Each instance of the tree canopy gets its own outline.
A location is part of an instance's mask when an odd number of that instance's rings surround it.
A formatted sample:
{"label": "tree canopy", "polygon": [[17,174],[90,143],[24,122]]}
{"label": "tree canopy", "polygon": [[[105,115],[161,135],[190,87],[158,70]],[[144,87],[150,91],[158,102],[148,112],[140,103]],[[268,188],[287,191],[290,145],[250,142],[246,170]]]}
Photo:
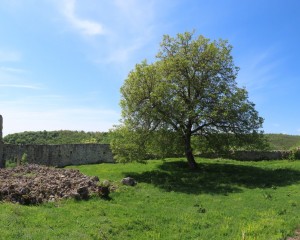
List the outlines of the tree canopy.
{"label": "tree canopy", "polygon": [[108,133],[104,132],[91,132],[77,131],[62,130],[58,131],[39,131],[34,132],[32,131],[28,131],[19,133],[9,134],[3,138],[5,144],[67,144],[90,143],[109,143],[110,141]]}
{"label": "tree canopy", "polygon": [[262,126],[263,120],[255,109],[254,103],[250,102],[245,88],[238,88],[236,80],[239,68],[234,65],[233,58],[231,54],[232,46],[225,40],[212,41],[202,36],[195,37],[194,33],[186,32],[173,38],[168,35],[164,36],[155,62],[149,63],[145,60],[135,66],[134,70],[130,72],[121,89],[121,99],[122,115],[124,124],[134,131],[141,129],[145,131],[164,129],[174,132],[180,136],[185,147],[185,155],[191,168],[197,168],[191,145],[191,136],[196,135],[207,137],[220,133],[226,133],[238,135],[256,134]]}

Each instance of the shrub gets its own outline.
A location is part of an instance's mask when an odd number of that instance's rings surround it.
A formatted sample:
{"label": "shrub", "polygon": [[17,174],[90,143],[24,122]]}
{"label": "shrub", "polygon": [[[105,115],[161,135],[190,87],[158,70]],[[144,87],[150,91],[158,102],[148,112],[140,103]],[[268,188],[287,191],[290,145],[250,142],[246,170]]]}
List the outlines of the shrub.
{"label": "shrub", "polygon": [[23,153],[21,160],[21,165],[23,165],[27,163],[28,163],[28,157],[27,153]]}
{"label": "shrub", "polygon": [[294,148],[290,150],[290,153],[288,158],[290,159],[288,160],[300,160],[300,148],[298,147],[299,148]]}

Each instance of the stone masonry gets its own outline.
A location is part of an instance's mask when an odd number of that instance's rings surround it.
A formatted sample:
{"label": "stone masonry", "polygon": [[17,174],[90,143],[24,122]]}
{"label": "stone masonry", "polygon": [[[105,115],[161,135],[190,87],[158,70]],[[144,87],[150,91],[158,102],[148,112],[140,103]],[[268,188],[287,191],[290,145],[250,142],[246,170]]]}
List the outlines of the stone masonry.
{"label": "stone masonry", "polygon": [[73,144],[51,145],[22,145],[4,144],[2,140],[2,136],[3,120],[0,114],[0,168],[5,167],[5,161],[12,161],[16,162],[21,161],[22,157],[26,156],[26,162],[51,166],[63,167],[69,165],[93,164],[98,163],[114,163],[113,155],[110,148],[109,144]]}
{"label": "stone masonry", "polygon": [[5,164],[3,157],[3,148],[4,144],[2,138],[3,121],[3,119],[1,115],[0,116],[0,168],[2,168],[6,165]]}
{"label": "stone masonry", "polygon": [[3,153],[3,157],[4,161],[11,161],[16,162],[20,161],[26,153],[26,162],[30,163],[46,165],[47,166],[52,166],[63,167],[69,165],[96,164],[94,163],[114,163],[112,153],[108,144],[72,144],[50,145],[20,145],[4,144]]}
{"label": "stone masonry", "polygon": [[[17,162],[21,160],[25,153],[26,155],[26,162],[31,163],[40,164],[44,165],[62,167],[69,165],[91,164],[98,163],[114,163],[113,155],[109,144],[73,144],[51,145],[18,145],[4,144],[2,139],[3,119],[0,114],[0,168],[5,167],[5,161],[13,161]],[[267,160],[288,159],[290,155],[291,151],[237,151],[233,153],[230,153],[227,157],[238,160],[254,161]],[[207,154],[201,154],[201,157],[215,158],[222,157],[222,156]]]}

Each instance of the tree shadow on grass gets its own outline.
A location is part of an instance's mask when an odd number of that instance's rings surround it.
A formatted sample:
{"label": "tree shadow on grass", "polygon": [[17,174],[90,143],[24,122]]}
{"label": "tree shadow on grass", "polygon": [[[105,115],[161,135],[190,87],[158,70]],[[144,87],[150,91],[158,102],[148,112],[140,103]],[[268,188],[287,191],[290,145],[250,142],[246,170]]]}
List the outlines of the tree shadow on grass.
{"label": "tree shadow on grass", "polygon": [[289,169],[266,169],[258,167],[220,163],[200,163],[198,170],[190,170],[185,161],[178,161],[174,162],[164,162],[160,165],[158,170],[148,171],[140,173],[130,172],[123,173],[127,176],[133,177],[139,182],[149,183],[164,190],[192,194],[206,193],[211,194],[224,194],[242,192],[242,187],[247,188],[267,188],[285,186],[300,182],[300,171]]}

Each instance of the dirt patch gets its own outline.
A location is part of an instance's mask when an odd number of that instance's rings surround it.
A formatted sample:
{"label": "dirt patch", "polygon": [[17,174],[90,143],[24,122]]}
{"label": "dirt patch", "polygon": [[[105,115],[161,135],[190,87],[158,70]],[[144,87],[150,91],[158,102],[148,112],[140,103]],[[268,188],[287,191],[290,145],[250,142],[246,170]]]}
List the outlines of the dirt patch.
{"label": "dirt patch", "polygon": [[33,164],[29,164],[27,165],[20,166],[13,168],[0,169],[0,201],[9,201],[14,203],[27,204],[37,204],[45,202],[49,202],[67,198],[84,199],[88,199],[93,192],[103,197],[108,197],[109,191],[108,187],[99,186],[99,177],[89,177],[79,172],[79,170],[69,169],[61,169]]}
{"label": "dirt patch", "polygon": [[285,240],[300,240],[300,229],[299,229],[295,231],[295,236],[291,237],[289,237]]}

